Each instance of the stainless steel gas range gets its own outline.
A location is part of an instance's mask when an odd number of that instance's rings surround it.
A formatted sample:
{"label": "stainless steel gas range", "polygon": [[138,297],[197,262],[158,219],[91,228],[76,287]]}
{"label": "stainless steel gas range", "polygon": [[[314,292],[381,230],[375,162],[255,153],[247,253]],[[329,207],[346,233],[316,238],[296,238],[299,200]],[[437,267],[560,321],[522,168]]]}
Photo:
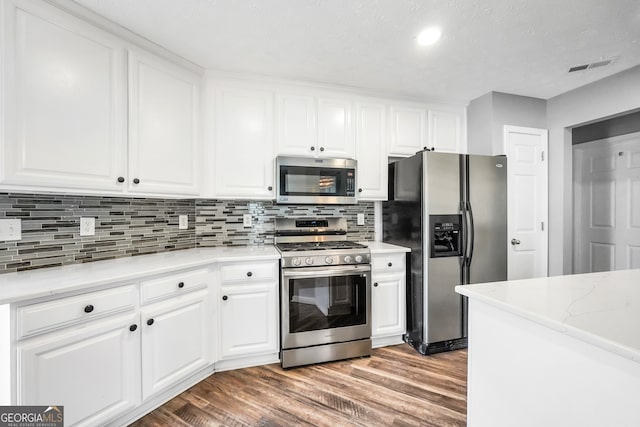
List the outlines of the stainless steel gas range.
{"label": "stainless steel gas range", "polygon": [[281,360],[283,368],[362,356],[371,355],[371,278],[370,251],[366,246],[346,240],[347,223],[345,218],[301,219],[277,218],[276,223],[275,243],[282,256],[281,269]]}

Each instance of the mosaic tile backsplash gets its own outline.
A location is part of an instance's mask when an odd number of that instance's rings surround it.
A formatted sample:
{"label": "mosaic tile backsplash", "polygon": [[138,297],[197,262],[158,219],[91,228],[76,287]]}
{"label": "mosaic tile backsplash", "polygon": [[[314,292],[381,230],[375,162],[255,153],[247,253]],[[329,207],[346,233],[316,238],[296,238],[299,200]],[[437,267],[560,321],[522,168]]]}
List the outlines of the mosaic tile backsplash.
{"label": "mosaic tile backsplash", "polygon": [[[229,201],[192,199],[180,200],[166,199],[32,194],[0,193],[0,218],[21,218],[22,239],[18,241],[0,241],[0,273],[26,270],[198,247],[237,246],[272,244],[276,216],[303,217],[345,216],[348,222],[348,239],[353,240],[374,240],[374,204],[365,202],[354,206],[312,206],[276,205],[268,201]],[[79,223],[82,216],[95,218],[95,236],[79,236]],[[178,215],[189,215],[189,228],[182,231],[178,228]],[[252,227],[243,227],[243,216],[246,212],[252,215]],[[364,213],[366,226],[356,224],[357,213]]]}

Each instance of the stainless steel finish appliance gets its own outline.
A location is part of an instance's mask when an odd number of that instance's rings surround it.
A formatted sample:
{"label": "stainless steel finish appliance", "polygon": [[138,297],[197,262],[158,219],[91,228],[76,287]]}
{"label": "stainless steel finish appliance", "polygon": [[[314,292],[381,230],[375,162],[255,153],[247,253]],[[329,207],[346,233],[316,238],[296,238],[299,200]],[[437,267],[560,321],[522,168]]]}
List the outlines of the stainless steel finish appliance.
{"label": "stainless steel finish appliance", "polygon": [[277,218],[276,223],[275,243],[282,256],[281,267],[281,363],[283,368],[361,356],[371,355],[371,278],[370,251],[366,246],[346,240],[346,220],[342,218],[310,219],[291,219]]}
{"label": "stainless steel finish appliance", "polygon": [[507,266],[506,157],[459,155],[424,151],[389,165],[389,201],[383,203],[383,241],[412,248],[407,293],[407,332],[404,339],[421,353],[426,354],[466,347],[467,339],[466,298],[454,293],[455,285],[506,280]]}
{"label": "stainless steel finish appliance", "polygon": [[356,204],[356,160],[347,159],[314,158],[283,156],[277,156],[276,161],[276,202],[284,204]]}

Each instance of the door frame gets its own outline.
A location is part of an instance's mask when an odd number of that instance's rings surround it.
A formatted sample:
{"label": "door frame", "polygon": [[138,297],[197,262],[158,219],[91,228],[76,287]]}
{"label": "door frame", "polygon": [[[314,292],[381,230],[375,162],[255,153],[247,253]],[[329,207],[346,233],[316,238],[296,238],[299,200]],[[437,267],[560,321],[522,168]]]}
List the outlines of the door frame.
{"label": "door frame", "polygon": [[[544,265],[541,265],[537,277],[548,277],[549,258],[548,236],[549,234],[549,210],[548,201],[549,197],[548,146],[548,130],[546,129],[525,127],[509,125],[504,125],[503,130],[503,136],[504,152],[507,156],[507,166],[509,172],[513,171],[514,163],[509,161],[510,154],[509,136],[512,134],[527,134],[537,136],[541,138],[542,171],[542,193],[540,198],[541,202],[540,210],[541,216],[540,220],[544,227],[540,236],[539,246],[542,252],[541,259]],[[508,254],[511,252],[510,244],[512,227],[510,223],[511,217],[507,208],[507,240],[506,242]],[[507,188],[509,188],[509,179],[510,173],[507,176]],[[509,269],[509,263],[507,259],[507,272]],[[509,206],[509,200],[507,200],[507,206]]]}

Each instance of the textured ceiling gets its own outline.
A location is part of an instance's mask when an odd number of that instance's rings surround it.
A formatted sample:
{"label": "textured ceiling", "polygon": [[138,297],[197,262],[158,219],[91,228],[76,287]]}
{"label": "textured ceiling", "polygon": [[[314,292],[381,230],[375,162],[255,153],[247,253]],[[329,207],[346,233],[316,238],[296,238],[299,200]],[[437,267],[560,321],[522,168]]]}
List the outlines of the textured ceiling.
{"label": "textured ceiling", "polygon": [[[247,73],[360,87],[385,92],[453,102],[466,102],[490,91],[498,91],[546,99],[636,65],[640,64],[640,0],[75,0],[80,4],[208,69]],[[443,37],[435,46],[419,47],[414,40],[421,29],[431,25],[441,26]],[[618,57],[610,66],[568,74],[568,67],[611,57]]]}

